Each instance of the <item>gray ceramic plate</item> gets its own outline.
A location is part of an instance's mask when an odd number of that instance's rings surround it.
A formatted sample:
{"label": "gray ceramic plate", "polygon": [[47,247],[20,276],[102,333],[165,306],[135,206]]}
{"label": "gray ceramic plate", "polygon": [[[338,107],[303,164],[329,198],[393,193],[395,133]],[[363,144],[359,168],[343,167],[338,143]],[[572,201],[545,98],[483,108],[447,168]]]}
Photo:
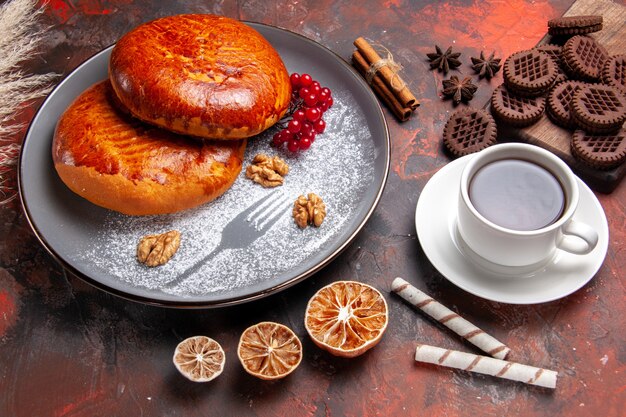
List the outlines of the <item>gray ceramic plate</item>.
{"label": "gray ceramic plate", "polygon": [[[382,194],[389,168],[390,144],[387,126],[377,99],[358,74],[338,56],[322,46],[299,35],[277,28],[254,23],[249,23],[271,42],[283,59],[289,72],[308,72],[333,91],[335,105],[328,113],[328,129],[305,154],[288,159],[295,169],[279,192],[285,200],[293,201],[300,192],[321,191],[329,209],[327,219],[321,229],[300,231],[294,224],[287,206],[277,223],[260,239],[248,237],[250,225],[239,215],[262,197],[269,200],[271,194],[241,175],[231,190],[219,199],[200,208],[169,216],[129,217],[95,206],[71,192],[59,179],[51,161],[51,144],[57,120],[70,103],[89,86],[106,78],[110,47],[89,59],[64,79],[45,101],[32,122],[24,141],[19,167],[19,184],[20,196],[31,226],[44,247],[68,270],[99,288],[126,298],[147,303],[177,307],[207,307],[233,304],[254,300],[293,285],[324,267],[351,242],[373,212]],[[133,257],[138,237],[170,228],[190,229],[184,232],[180,250],[166,266],[152,269],[141,266]],[[272,130],[251,141],[246,154],[247,162],[256,152],[276,152],[268,145]],[[307,190],[306,177],[316,175],[311,184],[321,189]],[[263,239],[275,245],[269,253]],[[241,201],[239,212],[233,212],[233,204]],[[187,278],[191,269],[200,276]],[[237,249],[224,246],[226,241],[232,242]],[[303,241],[309,249],[300,252]],[[336,145],[346,140],[345,147]],[[293,258],[297,252],[302,258]]]}

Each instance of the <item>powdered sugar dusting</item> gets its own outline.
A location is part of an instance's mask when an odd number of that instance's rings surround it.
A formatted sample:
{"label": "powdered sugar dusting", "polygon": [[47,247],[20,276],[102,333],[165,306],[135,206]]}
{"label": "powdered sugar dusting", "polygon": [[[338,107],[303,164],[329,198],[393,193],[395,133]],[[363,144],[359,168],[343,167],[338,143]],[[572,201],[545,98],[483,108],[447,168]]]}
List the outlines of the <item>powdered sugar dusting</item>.
{"label": "powdered sugar dusting", "polygon": [[[271,136],[276,130],[272,129],[249,142],[242,172],[230,190],[216,200],[197,208],[170,215],[134,217],[110,212],[98,234],[94,237],[93,246],[82,253],[83,261],[98,268],[130,285],[184,297],[211,295],[228,295],[231,291],[244,288],[257,291],[285,274],[293,274],[317,261],[322,251],[333,245],[354,219],[365,195],[374,180],[374,145],[366,120],[353,104],[351,94],[345,89],[335,88],[333,92],[335,104],[324,116],[327,123],[326,133],[318,136],[310,149],[296,155],[271,147]],[[164,232],[173,229],[179,230],[182,235],[180,248],[175,256],[165,265],[155,268],[148,268],[137,262],[135,253],[138,240],[144,235]],[[273,189],[264,188],[245,177],[245,169],[257,153],[277,154],[285,159],[290,168],[283,185]],[[320,228],[309,227],[303,230],[299,229],[293,220],[291,210],[297,196],[310,192],[318,194],[326,203],[327,217]],[[276,202],[271,208],[258,210],[247,219],[237,216],[249,207],[257,207],[269,198]],[[206,263],[198,264],[205,257]]]}

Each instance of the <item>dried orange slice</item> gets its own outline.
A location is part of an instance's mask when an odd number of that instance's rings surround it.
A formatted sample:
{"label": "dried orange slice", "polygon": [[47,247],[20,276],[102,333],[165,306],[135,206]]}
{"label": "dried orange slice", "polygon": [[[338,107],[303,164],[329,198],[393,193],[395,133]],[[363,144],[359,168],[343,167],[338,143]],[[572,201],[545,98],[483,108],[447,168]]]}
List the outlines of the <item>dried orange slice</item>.
{"label": "dried orange slice", "polygon": [[265,380],[270,380],[282,378],[294,371],[300,363],[302,358],[302,344],[293,331],[284,325],[272,322],[261,322],[246,329],[241,336],[238,348],[238,356],[245,370],[252,375]]}
{"label": "dried orange slice", "polygon": [[219,343],[209,337],[203,336],[195,336],[186,339],[179,343],[176,348],[174,353],[173,360],[174,364],[181,374],[190,380],[196,382],[204,382],[211,381],[222,373],[225,363],[225,354]]}
{"label": "dried orange slice", "polygon": [[362,354],[374,346],[380,341],[388,323],[388,309],[386,301],[382,294],[376,289],[366,284],[353,281],[338,281],[321,289],[309,300],[305,314],[305,328],[317,346],[328,351],[334,355],[344,357],[354,357]]}

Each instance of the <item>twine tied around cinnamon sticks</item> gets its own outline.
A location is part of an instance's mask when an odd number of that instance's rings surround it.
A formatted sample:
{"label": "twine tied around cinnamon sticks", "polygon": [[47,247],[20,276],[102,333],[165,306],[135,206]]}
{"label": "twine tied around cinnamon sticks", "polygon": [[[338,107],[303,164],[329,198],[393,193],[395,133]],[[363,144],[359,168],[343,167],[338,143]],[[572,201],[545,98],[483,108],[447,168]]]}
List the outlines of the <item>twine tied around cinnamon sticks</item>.
{"label": "twine tied around cinnamon sticks", "polygon": [[361,36],[354,41],[354,44],[357,49],[352,56],[353,65],[357,70],[366,80],[376,94],[387,106],[400,121],[406,121],[411,115],[414,110],[419,106],[419,102],[413,94],[404,80],[400,77],[399,72],[403,67],[394,60],[393,56],[387,48],[377,43],[373,43],[386,57],[382,58],[377,50],[366,40]]}

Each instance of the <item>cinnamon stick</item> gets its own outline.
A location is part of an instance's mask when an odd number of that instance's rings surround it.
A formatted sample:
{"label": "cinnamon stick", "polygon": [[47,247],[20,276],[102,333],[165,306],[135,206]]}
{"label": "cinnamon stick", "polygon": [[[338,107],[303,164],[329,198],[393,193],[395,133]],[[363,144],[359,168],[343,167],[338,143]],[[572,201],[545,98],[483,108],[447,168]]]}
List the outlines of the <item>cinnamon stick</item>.
{"label": "cinnamon stick", "polygon": [[[413,110],[419,106],[419,103],[406,84],[397,73],[393,71],[387,66],[382,66],[378,72],[377,72],[389,90],[393,92],[403,107],[407,107]],[[373,47],[363,38],[359,37],[353,42],[359,52],[370,66],[373,65],[382,59]]]}
{"label": "cinnamon stick", "polygon": [[[400,121],[406,121],[410,116],[412,112],[412,108],[405,107],[400,103],[395,95],[389,89],[378,75],[375,75],[372,80],[371,86],[374,91],[394,114]],[[353,63],[358,72],[365,77],[369,68],[368,64],[362,55],[357,50],[352,54]]]}

